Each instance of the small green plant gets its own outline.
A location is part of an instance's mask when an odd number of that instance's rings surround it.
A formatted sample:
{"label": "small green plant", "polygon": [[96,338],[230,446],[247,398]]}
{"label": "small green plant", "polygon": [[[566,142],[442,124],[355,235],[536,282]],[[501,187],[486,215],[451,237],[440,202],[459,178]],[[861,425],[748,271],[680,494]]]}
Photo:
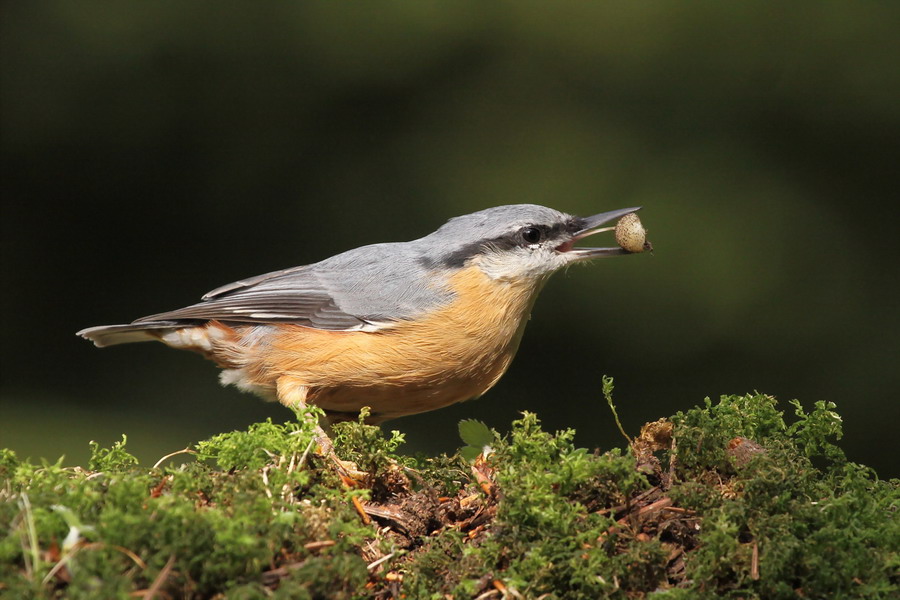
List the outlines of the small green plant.
{"label": "small green plant", "polygon": [[459,450],[460,455],[467,461],[474,461],[480,455],[489,455],[493,450],[490,445],[494,441],[495,435],[484,423],[476,420],[461,420],[458,425],[458,430],[460,438],[466,445]]}
{"label": "small green plant", "polygon": [[103,448],[97,442],[93,441],[89,443],[91,454],[88,464],[88,470],[93,471],[120,471],[129,469],[137,465],[139,461],[126,450],[127,436],[123,433],[121,441],[115,443],[109,448]]}

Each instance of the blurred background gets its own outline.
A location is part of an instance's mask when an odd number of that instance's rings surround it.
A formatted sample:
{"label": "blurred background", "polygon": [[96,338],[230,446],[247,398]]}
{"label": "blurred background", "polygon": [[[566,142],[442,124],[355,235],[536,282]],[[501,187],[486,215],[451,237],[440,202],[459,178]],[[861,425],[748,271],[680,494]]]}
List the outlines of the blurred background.
{"label": "blurred background", "polygon": [[2,122],[2,382],[0,386],[0,445],[34,458],[66,456],[66,465],[86,460],[89,439],[108,445],[127,432],[129,446],[146,464],[200,439],[270,417],[279,422],[291,417],[286,409],[217,384],[217,369],[197,356],[150,343],[99,350],[73,334],[82,327],[121,322],[192,303],[213,287],[247,276],[314,261],[362,244],[419,238],[453,216],[500,204],[533,202],[584,215],[639,204],[656,252],[601,262],[556,275],[539,299],[517,359],[503,380],[482,399],[388,424],[407,433],[406,451],[434,453],[458,448],[457,420],[475,417],[504,432],[523,409],[537,412],[549,430],[574,426],[581,446],[608,448],[623,444],[601,394],[601,375],[615,376],[617,406],[627,430],[723,394],[766,393],[787,399],[835,401],[846,425],[843,445],[852,459],[872,466],[884,477],[900,475],[895,433],[899,424],[897,162],[900,139],[900,3],[557,3],[507,2],[252,3],[223,9],[219,3],[55,2],[5,3],[0,34]]}

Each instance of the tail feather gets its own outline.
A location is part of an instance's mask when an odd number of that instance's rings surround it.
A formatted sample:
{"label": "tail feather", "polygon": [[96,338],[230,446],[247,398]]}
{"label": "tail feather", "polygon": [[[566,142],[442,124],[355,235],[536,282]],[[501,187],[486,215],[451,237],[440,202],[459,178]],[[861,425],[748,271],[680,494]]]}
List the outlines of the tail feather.
{"label": "tail feather", "polygon": [[157,341],[166,331],[183,326],[171,321],[154,322],[90,327],[77,332],[79,336],[92,341],[98,347],[106,347],[120,344],[153,341]]}

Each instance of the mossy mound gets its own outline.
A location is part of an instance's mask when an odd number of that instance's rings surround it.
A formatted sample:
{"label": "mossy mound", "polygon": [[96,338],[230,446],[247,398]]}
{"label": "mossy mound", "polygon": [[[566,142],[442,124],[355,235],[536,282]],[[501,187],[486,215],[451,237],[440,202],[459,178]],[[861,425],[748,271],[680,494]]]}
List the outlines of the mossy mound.
{"label": "mossy mound", "polygon": [[268,421],[243,431],[219,435],[190,450],[197,458],[178,465],[171,457],[150,468],[138,465],[123,441],[107,449],[95,447],[88,468],[19,461],[11,451],[0,451],[0,596],[12,598],[468,598],[886,598],[900,595],[900,481],[881,481],[871,470],[848,461],[833,441],[840,437],[840,420],[833,406],[819,401],[808,414],[795,402],[795,419],[788,425],[771,396],[731,396],[650,424],[625,450],[591,451],[573,446],[574,430],[546,433],[534,414],[525,414],[504,437],[473,421],[460,424],[465,446],[458,455],[416,459],[396,455],[403,436],[358,423],[337,425],[334,439],[337,453],[367,473],[356,479],[342,478],[329,462],[314,452],[309,413],[281,426]]}

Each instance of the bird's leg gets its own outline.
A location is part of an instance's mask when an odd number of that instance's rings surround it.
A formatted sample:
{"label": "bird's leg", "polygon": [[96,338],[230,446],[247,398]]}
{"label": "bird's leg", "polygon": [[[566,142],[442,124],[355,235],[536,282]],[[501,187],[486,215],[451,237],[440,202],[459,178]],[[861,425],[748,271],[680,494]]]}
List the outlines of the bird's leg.
{"label": "bird's leg", "polygon": [[[276,390],[279,401],[283,404],[290,407],[307,407],[306,401],[309,391],[309,387],[294,380],[287,376],[282,376],[277,379],[276,386]],[[334,452],[333,445],[329,436],[317,421],[313,425],[314,439],[322,455],[327,456],[333,456]]]}
{"label": "bird's leg", "polygon": [[[328,434],[317,419],[313,425],[314,441],[318,448],[318,452],[324,457],[330,460],[336,467],[339,475],[345,482],[361,480],[366,474],[359,471],[355,463],[340,460],[335,453],[333,443]],[[279,401],[288,407],[303,407],[307,406],[306,400],[309,392],[309,387],[287,376],[282,376],[277,379],[276,390]]]}

